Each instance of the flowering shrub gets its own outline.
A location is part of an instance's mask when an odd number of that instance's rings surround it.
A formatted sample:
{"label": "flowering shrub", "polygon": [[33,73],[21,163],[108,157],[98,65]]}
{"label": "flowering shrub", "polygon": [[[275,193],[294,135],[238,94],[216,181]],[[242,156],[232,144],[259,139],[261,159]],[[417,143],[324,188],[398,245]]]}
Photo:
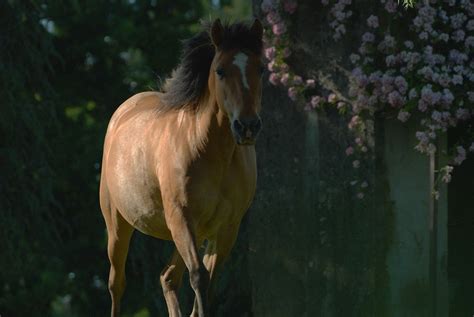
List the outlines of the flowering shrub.
{"label": "flowering shrub", "polygon": [[[367,154],[374,146],[374,116],[380,112],[401,122],[416,121],[420,131],[416,132],[418,143],[415,148],[419,152],[430,155],[436,153],[437,136],[460,124],[470,132],[470,138],[462,141],[453,148],[451,164],[440,169],[437,178],[445,183],[451,180],[452,165],[460,165],[466,158],[467,152],[474,152],[473,131],[474,105],[474,62],[473,58],[474,36],[474,5],[468,0],[425,1],[417,4],[413,10],[405,11],[393,0],[379,0],[384,12],[380,16],[368,15],[366,19],[366,31],[362,36],[359,51],[351,54],[350,59],[354,66],[349,93],[352,100],[348,103],[332,92],[326,92],[327,97],[312,93],[318,88],[315,78],[304,79],[291,70],[285,60],[291,53],[291,42],[287,32],[291,21],[290,17],[297,9],[297,0],[263,0],[262,10],[272,31],[266,33],[266,55],[270,72],[270,83],[285,87],[291,99],[305,104],[305,110],[321,109],[323,105],[333,105],[350,116],[348,128],[354,135],[353,144],[346,149],[346,156],[354,156],[353,168],[359,168],[361,159],[371,157]],[[332,18],[330,26],[334,33],[332,37],[336,41],[342,38],[346,32],[345,22],[351,15],[352,0],[321,0]],[[358,197],[362,198],[368,185],[366,181],[360,181]],[[410,19],[414,9],[416,14]],[[405,28],[410,25],[408,34]]]}

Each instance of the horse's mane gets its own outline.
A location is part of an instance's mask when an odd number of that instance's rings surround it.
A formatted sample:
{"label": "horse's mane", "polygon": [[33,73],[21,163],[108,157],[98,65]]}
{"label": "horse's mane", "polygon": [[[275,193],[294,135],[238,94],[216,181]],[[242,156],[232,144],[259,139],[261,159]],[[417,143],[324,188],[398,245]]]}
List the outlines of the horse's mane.
{"label": "horse's mane", "polygon": [[[187,107],[195,107],[199,104],[199,100],[205,93],[207,86],[210,68],[212,62],[215,54],[215,48],[209,35],[211,26],[209,23],[203,24],[203,31],[191,38],[183,41],[183,48],[181,56],[181,62],[171,75],[165,82],[162,88],[163,93],[161,99],[160,111],[165,111],[175,109],[181,109]],[[223,41],[218,49],[227,50],[236,49],[248,51],[257,54],[261,54],[263,45],[262,40],[253,34],[250,30],[250,26],[243,23],[236,23],[232,24],[224,23]]]}

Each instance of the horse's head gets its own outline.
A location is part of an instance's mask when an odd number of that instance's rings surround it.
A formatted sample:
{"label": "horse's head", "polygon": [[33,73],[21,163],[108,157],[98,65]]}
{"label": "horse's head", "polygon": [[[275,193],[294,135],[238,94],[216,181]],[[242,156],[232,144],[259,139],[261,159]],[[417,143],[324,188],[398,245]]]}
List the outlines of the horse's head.
{"label": "horse's head", "polygon": [[[212,25],[210,35],[216,51],[211,68],[210,84],[215,86],[210,89],[214,89],[219,109],[227,115],[230,121],[230,127],[237,143],[241,145],[250,145],[255,144],[256,139],[262,127],[262,122],[259,115],[261,107],[262,75],[264,68],[262,62],[261,47],[263,28],[259,20],[255,20],[251,27],[236,36],[237,31],[232,32],[223,27],[218,18]],[[229,43],[229,41],[241,41],[244,43]]]}

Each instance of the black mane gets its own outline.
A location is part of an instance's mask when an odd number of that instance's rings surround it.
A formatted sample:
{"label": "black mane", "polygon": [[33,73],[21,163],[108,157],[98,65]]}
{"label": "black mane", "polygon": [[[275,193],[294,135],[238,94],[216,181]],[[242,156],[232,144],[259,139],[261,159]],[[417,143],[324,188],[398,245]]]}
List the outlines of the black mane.
{"label": "black mane", "polygon": [[[161,98],[162,102],[160,110],[180,109],[184,107],[191,107],[196,105],[203,94],[207,86],[210,67],[215,54],[215,49],[210,37],[210,24],[206,24],[203,31],[191,38],[183,41],[183,48],[181,57],[181,61],[177,68],[172,72],[171,77],[166,80],[162,89],[163,94]],[[254,35],[247,24],[242,23],[224,24],[223,41],[219,48],[223,50],[239,49],[249,51],[256,54],[261,54],[263,44],[261,39]]]}

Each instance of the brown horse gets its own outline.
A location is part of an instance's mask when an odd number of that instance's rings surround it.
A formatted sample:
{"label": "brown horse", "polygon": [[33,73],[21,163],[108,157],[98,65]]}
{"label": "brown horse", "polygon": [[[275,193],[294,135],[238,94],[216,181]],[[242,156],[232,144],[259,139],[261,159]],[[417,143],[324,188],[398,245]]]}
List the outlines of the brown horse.
{"label": "brown horse", "polygon": [[[189,270],[190,284],[195,293],[194,309],[191,316],[208,317],[208,300],[216,280],[216,274],[233,247],[241,221],[253,198],[256,187],[256,157],[254,144],[261,127],[259,113],[261,105],[261,75],[263,70],[261,58],[263,29],[258,19],[250,26],[240,23],[224,26],[217,20],[206,30],[185,42],[181,63],[165,83],[163,92],[147,92],[134,95],[120,106],[111,118],[105,139],[100,187],[100,203],[108,234],[108,252],[110,263],[109,288],[112,300],[111,316],[119,316],[121,298],[125,288],[125,265],[131,236],[135,229],[157,238],[174,241],[176,248],[168,266],[161,272],[160,279],[170,316],[181,316],[177,293],[185,269]],[[207,245],[203,259],[199,259],[198,249],[207,239]]]}

